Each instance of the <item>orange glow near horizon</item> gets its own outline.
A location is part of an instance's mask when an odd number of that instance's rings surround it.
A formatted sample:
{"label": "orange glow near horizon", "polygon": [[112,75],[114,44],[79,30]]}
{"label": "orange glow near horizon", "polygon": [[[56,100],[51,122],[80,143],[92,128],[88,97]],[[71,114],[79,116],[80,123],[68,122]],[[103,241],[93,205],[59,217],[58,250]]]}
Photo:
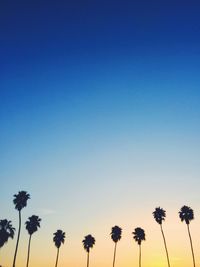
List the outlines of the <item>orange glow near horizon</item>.
{"label": "orange glow near horizon", "polygon": [[[143,223],[127,222],[127,218],[124,217],[118,220],[119,224],[117,224],[123,228],[122,237],[118,244],[117,251],[116,266],[124,266],[129,267],[134,266],[138,266],[138,246],[132,238],[132,232],[135,227],[140,226],[146,230],[146,241],[142,243],[142,267],[166,267],[167,264],[164,247],[159,225],[153,219],[149,213],[146,219],[143,215],[135,221],[136,222],[142,221]],[[170,258],[171,266],[176,267],[185,267],[192,266],[192,258],[190,248],[189,240],[185,223],[181,223],[179,219],[172,209],[163,225],[167,241]],[[112,262],[114,244],[109,236],[111,227],[105,227],[109,224],[114,226],[112,218],[105,218],[90,224],[92,231],[88,232],[85,228],[85,234],[92,233],[96,239],[96,243],[90,254],[90,266],[99,267],[103,266],[107,267],[111,266]],[[47,236],[48,231],[43,225],[40,230],[33,236],[32,243],[30,263],[30,267],[45,267],[54,266],[56,251],[52,240],[52,236]],[[81,242],[84,236],[80,229],[76,233],[76,229],[67,229],[65,244],[61,246],[60,253],[59,266],[72,266],[77,267],[86,265],[86,253],[83,248]],[[1,251],[2,266],[5,267],[11,266],[16,238],[15,241],[10,241]],[[197,252],[200,248],[198,242],[200,218],[196,218],[191,224],[191,231],[193,239],[197,267],[200,260]],[[27,246],[28,238],[23,230],[22,238],[20,242],[17,266],[24,266],[26,261]]]}

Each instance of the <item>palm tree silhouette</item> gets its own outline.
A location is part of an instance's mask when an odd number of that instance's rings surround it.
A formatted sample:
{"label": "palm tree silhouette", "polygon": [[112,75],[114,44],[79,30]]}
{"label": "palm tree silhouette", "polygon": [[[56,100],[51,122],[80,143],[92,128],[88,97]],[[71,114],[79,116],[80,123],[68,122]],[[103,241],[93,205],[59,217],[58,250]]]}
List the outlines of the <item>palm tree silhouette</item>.
{"label": "palm tree silhouette", "polygon": [[16,211],[17,209],[19,213],[19,223],[18,234],[16,246],[14,257],[13,263],[13,267],[15,267],[16,259],[18,248],[19,241],[21,229],[21,210],[25,207],[26,207],[28,199],[30,199],[30,195],[25,191],[19,191],[18,194],[16,194],[15,193],[13,202],[15,206]]}
{"label": "palm tree silhouette", "polygon": [[113,227],[112,228],[111,233],[111,237],[112,239],[115,243],[114,250],[113,263],[113,267],[115,266],[116,250],[117,246],[117,242],[121,239],[122,229],[120,227],[116,226],[115,226]]}
{"label": "palm tree silhouette", "polygon": [[12,227],[11,221],[6,220],[8,219],[2,219],[4,220],[0,220],[0,248],[4,246],[5,244],[6,243],[7,243],[9,238],[12,238],[13,240],[14,236],[15,229],[16,228]]}
{"label": "palm tree silhouette", "polygon": [[139,246],[139,267],[141,267],[141,243],[144,239],[145,241],[145,233],[143,229],[139,227],[137,227],[132,234],[133,234],[133,237],[138,244]]}
{"label": "palm tree silhouette", "polygon": [[166,252],[167,259],[168,265],[168,267],[170,267],[170,263],[169,258],[167,247],[166,241],[164,233],[162,226],[162,223],[165,219],[166,215],[166,211],[159,207],[154,209],[156,210],[153,213],[154,218],[159,225],[160,225],[161,231],[163,238],[165,248]]}
{"label": "palm tree silhouette", "polygon": [[30,252],[30,248],[31,242],[32,234],[36,232],[40,226],[41,219],[37,216],[35,215],[31,215],[33,216],[29,217],[27,221],[25,222],[26,228],[28,232],[29,236],[28,251],[27,258],[27,262],[26,267],[28,267],[29,263]]}
{"label": "palm tree silhouette", "polygon": [[84,248],[87,252],[87,267],[89,267],[89,256],[90,250],[93,246],[95,243],[95,239],[92,235],[88,234],[90,235],[85,236],[83,241],[82,241]]}
{"label": "palm tree silhouette", "polygon": [[190,221],[194,219],[194,214],[193,210],[189,207],[184,205],[180,210],[179,212],[179,216],[181,220],[181,221],[185,221],[186,225],[187,225],[188,233],[190,241],[191,248],[193,261],[193,266],[195,267],[195,259],[193,247],[191,235],[189,226],[190,222]]}
{"label": "palm tree silhouette", "polygon": [[56,262],[55,267],[57,267],[58,263],[59,254],[59,250],[62,243],[64,244],[65,238],[65,232],[61,231],[63,230],[58,230],[52,235],[54,235],[53,240],[57,249],[57,251]]}

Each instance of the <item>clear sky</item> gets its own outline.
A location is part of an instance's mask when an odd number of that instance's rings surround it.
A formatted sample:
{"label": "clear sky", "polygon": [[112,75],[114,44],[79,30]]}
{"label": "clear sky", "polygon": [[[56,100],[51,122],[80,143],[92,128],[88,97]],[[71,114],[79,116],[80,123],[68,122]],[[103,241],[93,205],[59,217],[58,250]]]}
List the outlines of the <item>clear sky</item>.
{"label": "clear sky", "polygon": [[[23,222],[34,213],[42,218],[40,230],[33,236],[30,267],[54,267],[56,250],[52,241],[52,235],[59,227],[66,232],[66,241],[60,253],[60,266],[82,267],[86,265],[86,254],[82,247],[81,241],[86,234],[92,234],[96,239],[96,244],[92,251],[91,260],[91,267],[111,267],[113,252],[113,244],[109,235],[111,227],[117,224],[123,228],[123,235],[118,248],[116,267],[125,267],[138,266],[138,246],[132,239],[131,231],[138,226],[145,228],[147,239],[143,246],[143,267],[166,267],[166,260],[160,229],[152,217],[152,212],[157,205],[167,210],[167,219],[164,226],[169,247],[169,251],[173,267],[192,267],[192,261],[186,225],[179,221],[178,212],[181,206],[185,204],[191,206],[195,213],[195,219],[191,226],[196,254],[197,266],[200,266],[200,245],[198,241],[200,234],[200,103],[200,5],[198,1],[129,1],[123,0],[49,1],[33,1],[2,1],[0,5],[0,172],[1,191],[0,198],[1,219],[7,218],[12,220],[13,226],[18,227],[18,216],[12,202],[14,194],[21,190],[27,190],[31,196],[27,208],[23,210]],[[11,266],[16,241],[10,241],[0,252],[0,263],[5,267]],[[17,267],[25,266],[28,237],[23,227],[18,256]]]}

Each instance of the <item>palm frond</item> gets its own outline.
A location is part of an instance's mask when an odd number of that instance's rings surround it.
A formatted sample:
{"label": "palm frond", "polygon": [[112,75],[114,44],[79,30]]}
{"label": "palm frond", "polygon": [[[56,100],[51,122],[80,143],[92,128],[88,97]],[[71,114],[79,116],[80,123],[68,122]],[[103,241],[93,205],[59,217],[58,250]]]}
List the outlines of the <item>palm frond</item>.
{"label": "palm frond", "polygon": [[112,227],[111,231],[110,235],[111,233],[111,237],[114,242],[118,242],[121,238],[122,230],[119,226],[115,226],[113,227]]}
{"label": "palm frond", "polygon": [[166,211],[163,209],[159,207],[154,209],[156,210],[153,212],[154,219],[155,219],[157,223],[162,224],[162,221],[164,221],[166,216]]}
{"label": "palm frond", "polygon": [[145,240],[145,232],[142,228],[138,227],[136,228],[135,229],[133,233],[132,232],[133,236],[133,237],[138,244],[139,245],[141,245],[141,242]]}
{"label": "palm frond", "polygon": [[90,235],[85,236],[84,240],[82,241],[84,248],[88,253],[92,247],[93,247],[95,243],[95,239],[92,235],[88,234]]}
{"label": "palm frond", "polygon": [[19,191],[17,195],[16,193],[14,196],[13,202],[15,206],[15,210],[16,209],[19,211],[21,211],[22,208],[26,207],[28,199],[30,199],[30,195],[25,191]]}
{"label": "palm frond", "polygon": [[29,220],[25,222],[26,228],[29,234],[31,235],[35,232],[37,231],[40,226],[41,219],[37,216],[35,215],[33,215],[27,219]]}
{"label": "palm frond", "polygon": [[185,221],[187,225],[188,224],[189,224],[191,220],[195,219],[194,218],[194,214],[193,209],[192,209],[189,207],[184,205],[180,210],[179,212],[179,216],[181,220],[181,221]]}
{"label": "palm frond", "polygon": [[65,239],[65,232],[61,231],[63,230],[58,230],[52,235],[54,235],[53,240],[55,244],[56,247],[59,248],[60,248],[61,244],[64,243]]}

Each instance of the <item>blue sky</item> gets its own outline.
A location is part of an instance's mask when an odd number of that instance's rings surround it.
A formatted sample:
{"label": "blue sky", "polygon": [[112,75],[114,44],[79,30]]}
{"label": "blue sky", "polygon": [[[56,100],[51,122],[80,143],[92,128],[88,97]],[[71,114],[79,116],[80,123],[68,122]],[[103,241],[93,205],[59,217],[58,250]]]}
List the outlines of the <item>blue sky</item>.
{"label": "blue sky", "polygon": [[[200,36],[199,3],[147,1],[136,3],[132,1],[84,1],[59,1],[55,2],[49,1],[16,2],[12,1],[1,4],[0,19],[1,38],[0,47],[1,52],[0,69],[0,178],[4,191],[1,196],[2,209],[5,217],[15,218],[11,201],[13,194],[22,189],[27,190],[32,196],[31,210],[46,213],[57,212],[57,221],[63,220],[69,224],[69,231],[79,227],[78,220],[83,219],[82,229],[87,228],[90,223],[110,213],[117,219],[117,207],[128,214],[133,208],[153,209],[158,202],[173,209],[175,203],[180,206],[185,201],[198,207],[199,195],[199,183],[200,89]],[[63,216],[63,210],[72,215],[70,219]],[[56,226],[56,218],[51,225]],[[54,230],[49,225],[49,233]],[[141,201],[141,190],[144,196]],[[56,201],[51,196],[56,195]]]}
{"label": "blue sky", "polygon": [[18,185],[17,177],[22,180],[21,187],[28,176],[22,172],[32,172],[35,168],[33,162],[37,162],[40,171],[44,171],[55,163],[67,167],[69,163],[74,167],[86,157],[93,160],[93,154],[106,153],[121,144],[127,148],[142,145],[142,149],[162,153],[161,148],[165,149],[166,154],[171,154],[171,144],[178,158],[182,156],[182,152],[178,150],[179,146],[186,145],[186,151],[192,147],[191,158],[196,158],[199,141],[199,117],[200,113],[199,102],[200,95],[199,88],[199,46],[200,42],[199,27],[199,4],[194,2],[189,4],[176,2],[170,3],[149,2],[134,3],[130,1],[112,1],[108,3],[100,1],[74,2],[73,3],[36,1],[31,3],[3,3],[1,11],[1,78],[0,82],[1,90],[0,106],[1,122],[1,179],[9,178]]}

